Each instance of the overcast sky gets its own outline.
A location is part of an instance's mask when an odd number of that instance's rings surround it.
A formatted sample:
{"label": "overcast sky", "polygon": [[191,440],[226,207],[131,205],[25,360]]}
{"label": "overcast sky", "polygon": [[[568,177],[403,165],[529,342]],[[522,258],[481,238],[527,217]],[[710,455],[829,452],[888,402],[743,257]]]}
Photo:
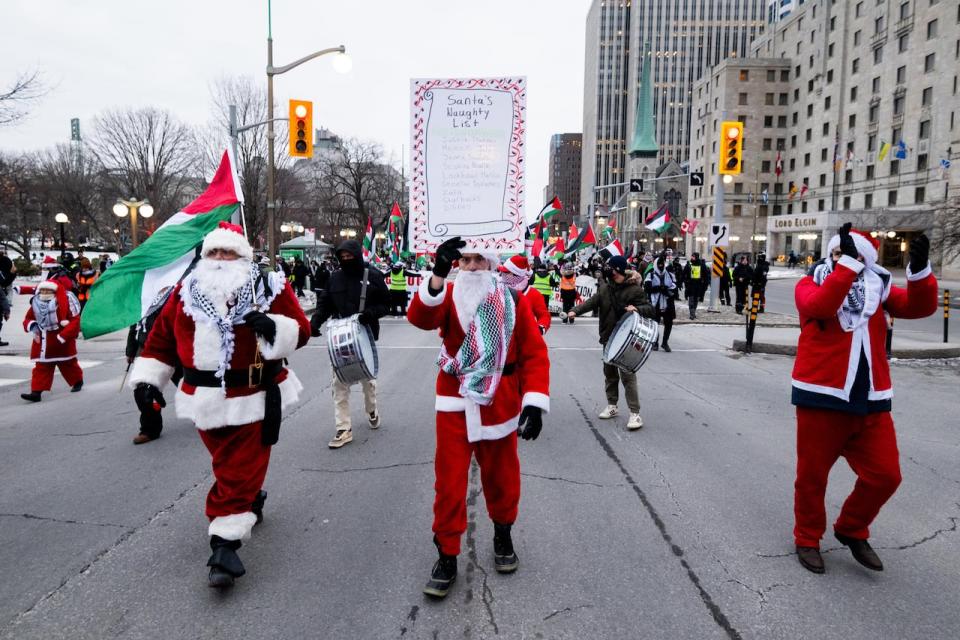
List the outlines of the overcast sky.
{"label": "overcast sky", "polygon": [[[353,69],[347,76],[335,73],[328,58],[319,58],[275,79],[276,96],[282,106],[289,97],[314,100],[314,126],[326,126],[341,136],[378,140],[397,160],[409,137],[409,78],[526,75],[528,82],[526,185],[528,217],[539,211],[546,181],[549,139],[553,133],[582,131],[584,21],[590,0],[490,0],[463,2],[448,0],[369,0],[313,1],[273,0],[274,64],[286,64],[314,50],[344,44],[353,59]],[[93,116],[105,108],[152,106],[169,109],[188,123],[201,125],[210,117],[209,83],[222,75],[250,74],[264,82],[267,0],[1,0],[0,5],[0,88],[7,86],[19,71],[39,69],[52,90],[22,123],[0,129],[0,149],[35,150],[70,140],[69,119],[77,116],[85,133]]]}

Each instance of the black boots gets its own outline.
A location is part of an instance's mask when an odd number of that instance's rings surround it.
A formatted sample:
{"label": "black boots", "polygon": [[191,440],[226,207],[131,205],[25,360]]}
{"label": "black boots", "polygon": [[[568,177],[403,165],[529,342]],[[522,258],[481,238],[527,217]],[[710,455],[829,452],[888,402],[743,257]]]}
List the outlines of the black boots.
{"label": "black boots", "polygon": [[81,378],[81,380],[71,387],[71,392],[78,392],[82,389],[83,385],[83,381]]}
{"label": "black boots", "polygon": [[494,552],[495,568],[498,573],[512,573],[518,568],[519,560],[514,550],[511,535],[511,524],[502,524],[494,523]]}
{"label": "black boots", "polygon": [[662,348],[665,352],[669,353],[673,351],[672,350],[669,345],[665,340],[662,344]]}
{"label": "black boots", "polygon": [[267,492],[263,490],[260,490],[252,505],[251,510],[256,516],[256,524],[259,524],[263,522],[263,510],[265,502],[267,498]]}
{"label": "black boots", "polygon": [[215,535],[210,537],[210,545],[213,552],[207,564],[210,568],[209,577],[209,586],[213,588],[226,588],[233,585],[235,578],[245,575],[245,568],[236,552],[241,546],[241,540],[225,540]]}
{"label": "black boots", "polygon": [[29,393],[24,393],[19,396],[23,399],[32,402],[37,402],[41,401],[41,393],[43,392],[37,391],[32,391]]}
{"label": "black boots", "polygon": [[436,598],[444,598],[455,581],[457,574],[457,556],[443,554],[440,548],[438,540],[434,536],[434,543],[437,547],[439,555],[438,559],[433,567],[430,578],[422,591],[427,595]]}
{"label": "black boots", "polygon": [[803,567],[816,574],[823,574],[825,571],[824,563],[819,549],[815,547],[797,546],[796,551],[798,560]]}
{"label": "black boots", "polygon": [[837,540],[850,549],[855,559],[863,566],[874,571],[883,571],[883,564],[879,557],[866,540],[862,540],[849,537],[835,531],[835,536]]}

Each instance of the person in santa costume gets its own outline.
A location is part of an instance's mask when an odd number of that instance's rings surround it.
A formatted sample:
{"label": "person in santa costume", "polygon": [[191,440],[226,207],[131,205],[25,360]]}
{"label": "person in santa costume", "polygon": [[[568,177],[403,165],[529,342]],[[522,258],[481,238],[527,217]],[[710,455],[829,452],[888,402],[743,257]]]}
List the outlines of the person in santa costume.
{"label": "person in santa costume", "polygon": [[855,559],[871,570],[882,571],[883,564],[868,542],[870,525],[901,482],[894,422],[891,416],[892,383],[885,348],[888,327],[885,316],[913,319],[929,316],[937,309],[937,283],[928,260],[929,242],[924,234],[911,241],[906,288],[892,286],[891,273],[876,264],[879,243],[847,224],[828,243],[828,257],[815,265],[807,276],[798,282],[795,292],[801,330],[792,378],[792,399],[797,415],[797,476],[795,486],[795,539],[797,558],[804,568],[821,575],[825,569],[819,546],[827,525],[824,501],[829,472],[840,456],[844,457],[858,478],[834,525],[835,538],[850,549]]}
{"label": "person in santa costume", "polygon": [[83,385],[83,372],[78,363],[76,342],[80,329],[80,304],[76,296],[61,282],[47,280],[37,285],[37,291],[33,296],[23,323],[25,332],[33,334],[30,358],[35,363],[31,378],[31,391],[20,395],[25,401],[40,402],[42,392],[52,389],[54,370],[58,368],[73,392],[79,392]]}
{"label": "person in santa costume", "polygon": [[223,221],[203,241],[200,258],[194,270],[177,285],[155,321],[140,356],[136,359],[129,378],[139,405],[155,403],[166,406],[162,391],[180,362],[184,376],[176,393],[176,415],[193,421],[212,458],[214,482],[205,500],[212,554],[208,562],[210,587],[227,587],[246,572],[236,552],[261,518],[266,494],[262,489],[272,446],[278,439],[282,410],[297,401],[303,386],[292,371],[283,366],[283,360],[308,341],[311,329],[292,288],[282,275],[271,271],[264,275],[252,261],[253,252],[240,227]]}
{"label": "person in santa costume", "polygon": [[543,295],[538,291],[528,286],[533,272],[525,255],[519,254],[512,257],[499,267],[501,281],[509,288],[526,297],[542,334],[546,333],[551,325],[551,317]]}
{"label": "person in santa costume", "polygon": [[[512,545],[511,528],[517,516],[520,493],[520,471],[516,437],[536,439],[542,428],[542,414],[549,411],[549,363],[547,349],[526,297],[509,290],[494,273],[499,258],[493,253],[460,253],[465,243],[458,237],[449,239],[439,246],[432,276],[424,279],[408,310],[408,320],[418,328],[431,331],[439,329],[442,340],[436,389],[436,413],[435,491],[433,533],[439,555],[423,593],[442,599],[456,579],[461,537],[467,527],[466,497],[471,456],[477,459],[488,513],[494,524],[494,567],[500,573],[513,573],[520,563]],[[444,282],[454,263],[459,261],[459,272],[453,285]]]}

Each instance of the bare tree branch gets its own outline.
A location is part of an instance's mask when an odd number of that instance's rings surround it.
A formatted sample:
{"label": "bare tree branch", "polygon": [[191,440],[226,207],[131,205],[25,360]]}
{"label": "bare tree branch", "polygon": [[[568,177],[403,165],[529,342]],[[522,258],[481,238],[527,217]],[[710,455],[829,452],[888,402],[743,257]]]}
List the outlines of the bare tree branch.
{"label": "bare tree branch", "polygon": [[18,121],[26,116],[29,108],[47,93],[48,89],[43,83],[38,71],[20,73],[8,88],[0,90],[0,126],[8,125]]}

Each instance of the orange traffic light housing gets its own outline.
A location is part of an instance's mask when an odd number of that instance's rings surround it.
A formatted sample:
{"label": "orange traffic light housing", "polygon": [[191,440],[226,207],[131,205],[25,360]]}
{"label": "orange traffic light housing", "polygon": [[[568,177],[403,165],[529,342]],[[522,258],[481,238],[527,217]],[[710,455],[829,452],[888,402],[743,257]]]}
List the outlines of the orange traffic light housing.
{"label": "orange traffic light housing", "polygon": [[718,173],[724,175],[739,175],[742,170],[742,157],[744,128],[743,123],[736,121],[722,121],[720,131],[720,152],[718,162]]}
{"label": "orange traffic light housing", "polygon": [[289,153],[291,157],[300,158],[311,158],[313,154],[312,119],[312,102],[300,100],[289,100]]}

